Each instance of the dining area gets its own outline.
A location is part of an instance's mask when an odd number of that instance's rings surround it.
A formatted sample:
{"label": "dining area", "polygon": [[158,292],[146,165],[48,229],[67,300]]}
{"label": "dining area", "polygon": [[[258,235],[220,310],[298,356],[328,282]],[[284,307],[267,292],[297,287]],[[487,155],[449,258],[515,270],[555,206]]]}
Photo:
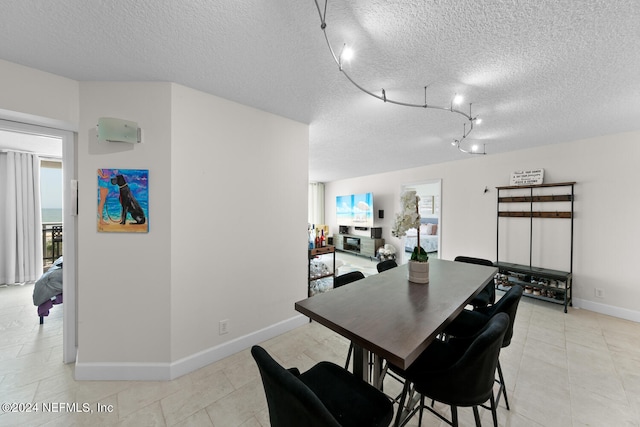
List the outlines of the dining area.
{"label": "dining area", "polygon": [[481,420],[498,427],[498,410],[508,410],[507,392],[498,360],[501,348],[508,346],[512,336],[515,314],[522,291],[518,285],[497,301],[493,300],[478,306],[477,299],[489,289],[493,291],[496,268],[485,263],[469,261],[463,262],[435,259],[430,262],[429,284],[414,283],[408,280],[407,265],[401,265],[336,288],[331,291],[296,302],[295,310],[311,319],[314,328],[325,328],[350,342],[345,364],[320,361],[305,372],[281,366],[259,345],[250,350],[258,366],[264,387],[272,426],[289,425],[296,419],[305,420],[304,425],[337,425],[386,426],[421,425],[428,411],[432,413],[430,421],[452,425],[466,425],[469,418],[474,425],[482,425]]}
{"label": "dining area", "polygon": [[[498,400],[500,385],[496,382],[494,388],[498,426],[553,427],[599,425],[622,425],[637,426],[640,418],[640,379],[638,372],[640,325],[635,322],[584,309],[573,307],[565,315],[562,306],[531,298],[521,298],[509,345],[500,349],[499,358],[509,405],[508,410],[504,396]],[[302,374],[322,362],[329,362],[344,368],[348,354],[352,353],[352,342],[337,325],[330,327],[313,320],[293,330],[258,344],[285,369],[297,368]],[[242,357],[244,369],[255,370],[256,380],[242,396],[251,396],[253,423],[248,425],[274,426],[269,400],[256,362],[248,349]],[[368,281],[362,279],[326,293],[337,300],[368,283],[381,280],[384,273],[376,274],[376,262],[366,265],[362,259],[353,260],[345,257],[344,261],[365,271]],[[424,410],[423,416],[416,415],[402,420],[410,427],[421,426],[443,427],[450,424]],[[388,373],[382,379],[382,392],[388,400],[401,396],[405,385]],[[475,415],[471,407],[459,407],[458,412],[459,426],[476,426]],[[426,399],[427,404],[451,421],[451,405]],[[481,425],[491,426],[494,422],[491,410],[479,408]],[[434,269],[426,290],[431,297],[436,290]],[[389,425],[394,425],[399,404],[393,401]],[[375,311],[380,309],[360,294],[361,304]],[[497,290],[493,307],[502,301],[506,294]],[[364,368],[368,362],[361,355],[355,362]],[[353,356],[347,366],[349,372],[353,372]],[[419,403],[419,395],[410,402]],[[468,305],[464,312],[472,312]],[[435,260],[429,259],[435,269]]]}

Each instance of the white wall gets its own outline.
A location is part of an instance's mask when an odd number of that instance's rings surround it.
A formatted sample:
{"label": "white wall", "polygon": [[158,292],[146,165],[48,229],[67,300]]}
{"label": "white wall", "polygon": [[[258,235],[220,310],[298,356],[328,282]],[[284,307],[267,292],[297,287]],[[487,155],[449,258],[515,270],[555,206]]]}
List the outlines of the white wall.
{"label": "white wall", "polygon": [[47,125],[67,130],[77,130],[79,115],[79,85],[76,81],[9,62],[0,59],[0,111],[4,118],[40,125]]}
{"label": "white wall", "polygon": [[[326,183],[326,221],[334,232],[338,232],[335,220],[335,199],[337,195],[370,191],[374,192],[374,210],[385,209],[385,217],[374,225],[383,227],[383,238],[400,249],[400,241],[390,235],[394,214],[399,208],[399,195],[403,184],[435,179],[443,179],[441,229],[442,235],[441,258],[451,259],[460,254],[495,259],[496,249],[496,187],[508,185],[511,172],[535,168],[545,168],[545,183],[576,181],[574,264],[574,305],[600,312],[640,321],[640,287],[638,287],[634,265],[636,241],[640,241],[640,231],[635,218],[640,210],[640,199],[633,196],[637,191],[637,166],[640,159],[640,131],[552,145],[509,153],[483,156],[476,156],[460,161]],[[559,244],[536,252],[540,262],[563,262],[567,257],[565,245]],[[559,223],[554,218],[538,233],[542,239],[551,240],[549,234],[555,234]],[[604,289],[604,298],[596,298],[593,291],[596,287]],[[491,190],[484,194],[485,186]]]}
{"label": "white wall", "polygon": [[[154,363],[170,361],[171,323],[170,309],[171,281],[171,126],[171,83],[98,83],[82,82],[80,95],[81,111],[77,150],[79,191],[78,238],[78,366],[94,363]],[[97,233],[97,172],[98,168],[129,169],[149,169],[149,233]],[[139,144],[97,142],[96,125],[99,117],[114,117],[137,122],[143,131],[143,142]]]}
{"label": "white wall", "polygon": [[[81,121],[78,156],[80,185],[79,262],[79,344],[76,376],[83,379],[167,379],[183,374],[298,325],[305,319],[294,312],[294,302],[306,297],[306,216],[308,165],[308,126],[171,83],[81,83]],[[96,233],[96,170],[101,167],[149,169],[149,234]],[[95,122],[102,116],[136,121],[143,130],[143,144],[98,143],[95,138]],[[229,321],[229,334],[218,334],[218,321]]]}
{"label": "white wall", "polygon": [[[177,360],[246,336],[295,316],[294,302],[306,298],[306,251],[308,159],[308,126],[178,85],[173,85],[172,132],[171,277],[172,359]],[[219,336],[219,320],[229,320],[229,334]]]}

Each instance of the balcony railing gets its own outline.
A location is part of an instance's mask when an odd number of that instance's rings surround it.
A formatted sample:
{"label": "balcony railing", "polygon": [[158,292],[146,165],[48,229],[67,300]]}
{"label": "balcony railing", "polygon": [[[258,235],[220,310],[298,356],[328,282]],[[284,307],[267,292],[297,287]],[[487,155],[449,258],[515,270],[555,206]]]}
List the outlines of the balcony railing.
{"label": "balcony railing", "polygon": [[62,223],[42,223],[42,236],[43,258],[43,267],[49,267],[57,259],[62,255],[63,247],[62,234],[63,228]]}

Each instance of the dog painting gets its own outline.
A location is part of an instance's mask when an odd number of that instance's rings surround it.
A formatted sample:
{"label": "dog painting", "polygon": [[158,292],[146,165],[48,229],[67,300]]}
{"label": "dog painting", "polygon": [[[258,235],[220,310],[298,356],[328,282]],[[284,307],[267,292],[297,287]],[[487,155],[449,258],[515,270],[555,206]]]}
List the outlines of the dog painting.
{"label": "dog painting", "polygon": [[128,169],[98,169],[98,232],[148,232],[148,170]]}

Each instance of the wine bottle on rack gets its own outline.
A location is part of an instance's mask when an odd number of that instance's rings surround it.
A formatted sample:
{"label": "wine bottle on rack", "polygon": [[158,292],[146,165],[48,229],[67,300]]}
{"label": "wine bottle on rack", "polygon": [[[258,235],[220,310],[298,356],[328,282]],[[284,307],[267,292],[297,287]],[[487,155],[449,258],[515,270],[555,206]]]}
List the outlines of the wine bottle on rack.
{"label": "wine bottle on rack", "polygon": [[309,249],[314,249],[314,241],[313,232],[315,229],[315,225],[312,224],[308,231],[309,233]]}

